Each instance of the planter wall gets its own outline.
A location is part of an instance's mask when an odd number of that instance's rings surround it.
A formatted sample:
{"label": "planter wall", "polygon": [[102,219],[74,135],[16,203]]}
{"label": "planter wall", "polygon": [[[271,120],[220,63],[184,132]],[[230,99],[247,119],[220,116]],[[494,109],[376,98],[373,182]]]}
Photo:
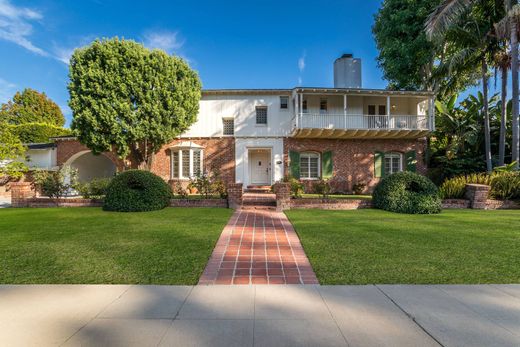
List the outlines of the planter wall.
{"label": "planter wall", "polygon": [[228,207],[228,203],[227,199],[170,199],[170,207],[211,207],[226,208]]}
{"label": "planter wall", "polygon": [[361,199],[333,199],[311,198],[305,198],[307,199],[300,198],[302,199],[291,199],[289,203],[290,209],[314,209],[337,210],[350,210],[366,208],[371,208],[372,204],[371,200]]}
{"label": "planter wall", "polygon": [[41,208],[50,207],[101,207],[104,201],[96,199],[72,198],[68,198],[52,199],[44,197],[39,197],[37,198],[32,198],[26,199],[26,207],[37,207]]}

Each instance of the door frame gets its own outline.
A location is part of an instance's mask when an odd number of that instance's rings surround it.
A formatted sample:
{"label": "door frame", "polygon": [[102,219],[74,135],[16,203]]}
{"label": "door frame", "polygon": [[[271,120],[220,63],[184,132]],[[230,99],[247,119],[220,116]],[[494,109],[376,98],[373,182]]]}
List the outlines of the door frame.
{"label": "door frame", "polygon": [[268,180],[267,185],[272,185],[273,177],[273,154],[272,147],[247,147],[247,153],[248,161],[247,166],[248,164],[249,180],[248,185],[253,185],[252,178],[252,163],[251,156],[250,154],[252,150],[261,150],[268,151],[269,155],[269,164],[268,168],[269,168]]}

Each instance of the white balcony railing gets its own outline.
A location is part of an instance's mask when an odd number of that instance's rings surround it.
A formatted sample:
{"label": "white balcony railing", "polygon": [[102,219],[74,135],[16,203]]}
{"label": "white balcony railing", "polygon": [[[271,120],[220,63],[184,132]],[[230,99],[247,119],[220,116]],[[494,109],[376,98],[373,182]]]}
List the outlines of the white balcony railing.
{"label": "white balcony railing", "polygon": [[294,117],[294,124],[297,129],[335,129],[346,130],[350,129],[387,130],[429,130],[428,117],[424,115],[364,115],[317,113],[300,113]]}

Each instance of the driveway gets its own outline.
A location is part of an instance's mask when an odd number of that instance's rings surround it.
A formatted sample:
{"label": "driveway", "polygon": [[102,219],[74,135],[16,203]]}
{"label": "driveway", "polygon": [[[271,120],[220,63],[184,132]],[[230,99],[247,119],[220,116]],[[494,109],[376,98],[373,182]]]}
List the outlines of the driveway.
{"label": "driveway", "polygon": [[287,285],[273,286],[140,286],[117,285],[0,285],[0,346],[7,346],[213,346],[468,346],[520,346],[520,285],[494,285],[414,286],[410,285],[346,286]]}
{"label": "driveway", "polygon": [[6,197],[0,197],[0,208],[10,207],[11,205],[11,199]]}

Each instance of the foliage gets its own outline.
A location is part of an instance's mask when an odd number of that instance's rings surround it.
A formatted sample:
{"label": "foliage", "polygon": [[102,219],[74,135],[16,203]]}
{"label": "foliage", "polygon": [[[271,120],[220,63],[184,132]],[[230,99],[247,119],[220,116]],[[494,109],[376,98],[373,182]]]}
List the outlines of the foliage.
{"label": "foliage", "polygon": [[138,170],[128,170],[117,175],[112,179],[106,191],[103,209],[107,211],[135,212],[159,210],[168,206],[172,193],[170,186],[160,177],[148,171]]}
{"label": "foliage", "polygon": [[465,188],[466,184],[482,184],[491,186],[490,195],[493,197],[499,199],[516,199],[520,198],[520,172],[502,171],[496,171],[490,175],[490,174],[483,173],[463,175],[451,178],[444,181],[440,188],[440,194],[443,199],[461,199],[465,197]]}
{"label": "foliage", "polygon": [[406,171],[396,173],[384,178],[374,189],[373,198],[374,206],[377,208],[399,213],[420,214],[428,214],[439,213],[441,210],[441,201],[438,190],[434,183],[424,176],[411,172]]}
{"label": "foliage", "polygon": [[182,182],[174,181],[172,183],[172,193],[175,195],[177,195],[182,198],[187,198],[188,196],[188,191],[185,189],[183,187],[181,183]]}
{"label": "foliage", "polygon": [[389,81],[391,89],[404,89],[409,90],[428,89],[429,80],[434,68],[433,64],[437,54],[437,49],[433,43],[428,40],[424,31],[424,24],[428,16],[440,2],[440,0],[420,0],[416,1],[402,0],[385,0],[375,17],[375,22],[372,30],[379,53],[377,60],[384,73],[384,78]]}
{"label": "foliage", "polygon": [[6,124],[0,123],[0,178],[3,182],[8,179],[20,179],[28,169],[22,159],[25,158],[25,153],[26,149],[21,142],[8,128]]}
{"label": "foliage", "polygon": [[61,168],[57,171],[37,170],[33,173],[34,182],[35,188],[39,191],[41,195],[54,199],[59,199],[69,194],[71,190],[76,188],[77,182],[77,170],[67,166]]}
{"label": "foliage", "polygon": [[366,182],[362,181],[358,182],[353,185],[353,192],[358,195],[362,194],[365,189],[367,185]]}
{"label": "foliage", "polygon": [[5,121],[10,124],[15,125],[30,123],[43,123],[52,125],[58,127],[62,127],[65,123],[65,119],[59,106],[55,103],[45,94],[29,88],[25,88],[21,93],[17,92],[11,100],[1,106],[0,111],[0,121]]}
{"label": "foliage", "polygon": [[291,195],[293,198],[297,198],[301,197],[304,192],[304,187],[302,183],[297,179],[290,175],[286,175],[283,179],[282,181],[288,183],[290,183],[290,189]]}
{"label": "foliage", "polygon": [[87,198],[93,198],[97,199],[105,197],[108,187],[111,181],[111,178],[98,178],[92,180],[89,182],[82,183],[78,183],[75,188],[82,197]]}
{"label": "foliage", "polygon": [[322,179],[313,184],[313,188],[315,193],[321,195],[322,198],[327,198],[331,193],[332,192],[332,188],[328,180]]}
{"label": "foliage", "polygon": [[51,137],[54,137],[66,135],[71,135],[71,131],[68,129],[50,124],[46,123],[26,123],[22,124],[14,125],[9,126],[12,132],[19,138],[22,143],[43,143],[48,142]]}
{"label": "foliage", "polygon": [[194,179],[190,179],[190,184],[189,182],[188,188],[191,189],[195,188],[200,195],[206,198],[210,195],[212,191],[212,187],[210,178],[208,174],[206,173],[199,173]]}
{"label": "foliage", "polygon": [[496,167],[495,167],[493,171],[496,172],[511,172],[516,171],[516,167],[517,163],[518,162],[514,161],[509,164],[506,164],[502,166]]}
{"label": "foliage", "polygon": [[72,56],[70,63],[69,103],[74,115],[71,126],[80,141],[97,154],[106,151],[115,150],[120,158],[132,157],[139,162],[140,167],[149,169],[154,154],[160,147],[187,130],[196,119],[201,95],[201,83],[196,72],[192,70],[184,60],[159,50],[149,50],[133,41],[114,38],[94,41],[89,47],[77,49]]}

